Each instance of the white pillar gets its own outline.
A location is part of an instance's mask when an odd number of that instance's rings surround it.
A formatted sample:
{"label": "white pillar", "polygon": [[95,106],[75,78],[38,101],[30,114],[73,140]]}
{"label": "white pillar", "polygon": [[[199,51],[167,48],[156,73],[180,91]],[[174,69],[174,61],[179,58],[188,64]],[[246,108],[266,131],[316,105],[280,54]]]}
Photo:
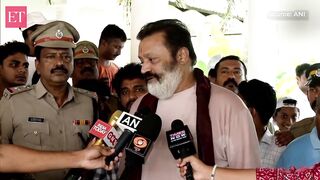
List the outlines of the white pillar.
{"label": "white pillar", "polygon": [[138,50],[139,42],[136,38],[136,37],[142,26],[149,22],[150,22],[162,19],[167,18],[168,6],[168,0],[134,0],[133,2],[132,0],[131,19],[131,62],[140,62],[138,58]]}

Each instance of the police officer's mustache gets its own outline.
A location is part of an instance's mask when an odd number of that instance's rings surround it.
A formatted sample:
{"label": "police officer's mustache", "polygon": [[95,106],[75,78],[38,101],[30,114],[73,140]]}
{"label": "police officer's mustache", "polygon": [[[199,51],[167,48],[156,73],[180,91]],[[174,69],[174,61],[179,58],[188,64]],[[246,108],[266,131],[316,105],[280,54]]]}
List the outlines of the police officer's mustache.
{"label": "police officer's mustache", "polygon": [[65,73],[66,74],[68,74],[68,70],[63,66],[59,66],[53,69],[51,69],[50,73],[55,73],[56,71],[60,72],[61,71]]}
{"label": "police officer's mustache", "polygon": [[147,81],[153,78],[155,78],[159,81],[160,80],[160,76],[156,74],[150,72],[146,72],[144,75],[144,76]]}
{"label": "police officer's mustache", "polygon": [[86,73],[84,72],[89,72],[94,73],[94,72],[93,68],[89,67],[87,67],[83,68],[80,72],[82,74]]}

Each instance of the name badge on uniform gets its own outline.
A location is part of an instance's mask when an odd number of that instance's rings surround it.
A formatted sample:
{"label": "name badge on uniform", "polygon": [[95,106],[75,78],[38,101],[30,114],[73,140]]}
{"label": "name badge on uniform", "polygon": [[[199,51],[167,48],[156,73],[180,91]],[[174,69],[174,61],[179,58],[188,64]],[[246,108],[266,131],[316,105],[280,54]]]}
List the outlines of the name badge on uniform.
{"label": "name badge on uniform", "polygon": [[73,120],[73,125],[87,125],[91,126],[92,122],[91,120]]}
{"label": "name badge on uniform", "polygon": [[44,118],[34,117],[29,117],[28,120],[28,122],[33,122],[40,123],[44,122]]}

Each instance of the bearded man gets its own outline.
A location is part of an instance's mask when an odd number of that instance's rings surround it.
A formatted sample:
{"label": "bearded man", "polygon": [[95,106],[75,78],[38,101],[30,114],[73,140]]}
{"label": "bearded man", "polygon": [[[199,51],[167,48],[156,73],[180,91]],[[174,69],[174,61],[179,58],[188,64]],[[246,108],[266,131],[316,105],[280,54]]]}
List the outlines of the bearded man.
{"label": "bearded man", "polygon": [[207,164],[211,165],[216,164],[220,167],[241,168],[253,168],[260,167],[259,146],[252,118],[248,110],[245,105],[236,94],[222,87],[210,83],[209,79],[204,76],[202,71],[193,67],[196,63],[196,55],[191,40],[191,35],[187,28],[181,21],[174,19],[167,19],[149,23],[142,28],[136,37],[140,40],[139,49],[139,58],[142,64],[141,71],[146,77],[149,94],[139,97],[131,107],[130,113],[134,113],[137,111],[147,108],[159,115],[162,120],[162,129],[144,165],[131,167],[126,167],[122,176],[123,179],[141,179],[145,180],[149,179],[158,180],[165,178],[170,179],[179,179],[180,177],[176,167],[176,162],[168,148],[165,132],[171,129],[171,122],[176,119],[182,120],[189,128],[193,137],[199,158]]}

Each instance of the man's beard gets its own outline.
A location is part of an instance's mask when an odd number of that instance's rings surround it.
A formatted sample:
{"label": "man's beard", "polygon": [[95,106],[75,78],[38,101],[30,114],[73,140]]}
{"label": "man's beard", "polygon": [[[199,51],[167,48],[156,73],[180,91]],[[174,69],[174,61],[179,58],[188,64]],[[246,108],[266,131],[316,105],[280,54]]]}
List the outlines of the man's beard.
{"label": "man's beard", "polygon": [[155,96],[160,99],[167,99],[173,96],[173,95],[182,79],[182,74],[179,68],[175,68],[172,70],[165,70],[161,78],[159,78],[159,75],[154,77],[156,80],[156,81],[148,83],[147,85],[149,93]]}

